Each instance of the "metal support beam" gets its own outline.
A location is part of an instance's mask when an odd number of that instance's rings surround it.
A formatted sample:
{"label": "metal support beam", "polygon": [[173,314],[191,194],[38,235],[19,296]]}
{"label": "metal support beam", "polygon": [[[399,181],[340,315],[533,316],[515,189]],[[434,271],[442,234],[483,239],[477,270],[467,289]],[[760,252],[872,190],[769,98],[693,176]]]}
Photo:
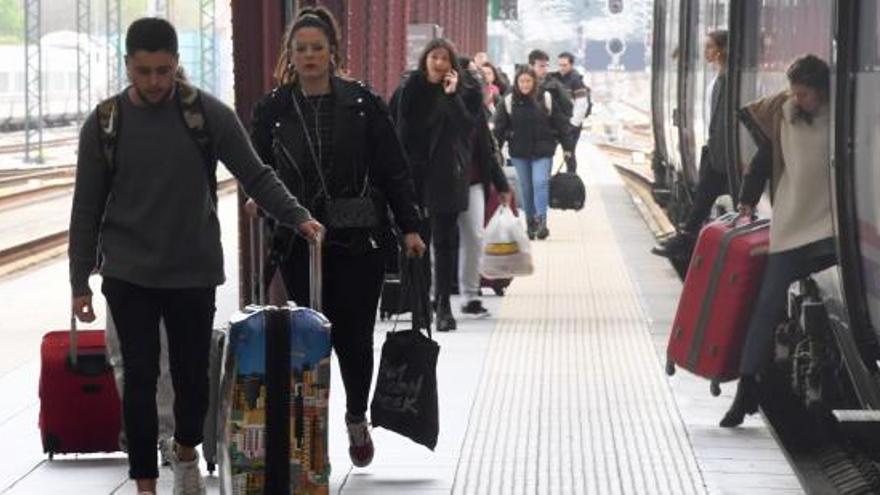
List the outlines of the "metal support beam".
{"label": "metal support beam", "polygon": [[77,0],[77,64],[77,119],[81,126],[91,106],[91,0]]}
{"label": "metal support beam", "polygon": [[43,136],[42,77],[41,20],[41,0],[25,0],[25,119],[25,162],[42,162],[42,157]]}
{"label": "metal support beam", "polygon": [[109,96],[121,91],[123,82],[122,71],[120,28],[121,9],[120,8],[120,0],[106,0],[106,24],[107,64],[107,95]]}
{"label": "metal support beam", "polygon": [[200,52],[201,56],[200,63],[200,87],[215,95],[216,93],[216,83],[217,79],[216,62],[216,50],[215,41],[216,37],[215,20],[215,0],[200,0]]}

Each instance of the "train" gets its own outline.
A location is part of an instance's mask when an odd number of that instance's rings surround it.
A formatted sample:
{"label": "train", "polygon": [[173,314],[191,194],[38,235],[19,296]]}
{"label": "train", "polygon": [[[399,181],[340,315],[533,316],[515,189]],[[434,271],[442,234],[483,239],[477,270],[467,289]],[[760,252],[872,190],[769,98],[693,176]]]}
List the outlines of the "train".
{"label": "train", "polygon": [[[825,493],[818,485],[840,493],[880,493],[880,347],[880,165],[880,17],[880,0],[655,0],[653,16],[651,103],[654,145],[652,162],[654,196],[675,226],[684,221],[692,205],[701,166],[699,151],[707,136],[706,97],[712,75],[703,60],[701,47],[708,31],[719,29],[729,30],[727,107],[726,166],[732,192],[739,190],[742,174],[757,150],[747,130],[736,119],[736,110],[754,100],[787,88],[785,69],[798,56],[813,52],[831,65],[831,155],[827,173],[838,258],[837,265],[792,285],[788,297],[789,319],[777,329],[772,383],[784,406],[761,404],[794,463],[805,451],[834,453],[813,465],[825,477],[804,484],[810,492]],[[682,276],[687,270],[688,256],[670,260]],[[858,478],[858,490],[848,491],[846,483]],[[829,456],[845,460],[847,467],[841,470]],[[798,471],[804,479],[809,468]]]}

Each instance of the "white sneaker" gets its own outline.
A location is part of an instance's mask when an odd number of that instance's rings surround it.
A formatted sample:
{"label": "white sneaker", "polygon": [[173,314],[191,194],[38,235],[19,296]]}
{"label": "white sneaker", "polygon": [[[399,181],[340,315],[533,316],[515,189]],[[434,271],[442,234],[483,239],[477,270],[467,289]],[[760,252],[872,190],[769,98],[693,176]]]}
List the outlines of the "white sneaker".
{"label": "white sneaker", "polygon": [[195,459],[188,461],[182,461],[178,459],[176,449],[172,449],[171,461],[171,465],[174,472],[174,482],[173,495],[206,495],[206,486],[199,467],[199,455],[196,451]]}

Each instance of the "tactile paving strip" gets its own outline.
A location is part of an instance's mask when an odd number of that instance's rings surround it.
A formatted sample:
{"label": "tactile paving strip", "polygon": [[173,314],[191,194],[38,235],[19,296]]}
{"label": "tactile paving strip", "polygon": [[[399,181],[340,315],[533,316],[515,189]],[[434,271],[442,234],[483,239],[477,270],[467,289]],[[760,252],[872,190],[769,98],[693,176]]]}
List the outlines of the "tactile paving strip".
{"label": "tactile paving strip", "polygon": [[[594,188],[584,211],[551,214],[551,239],[532,242],[536,274],[516,280],[505,297],[486,361],[473,407],[453,489],[454,494],[689,494],[706,493],[687,435],[651,341],[646,318],[605,213],[600,194]],[[618,185],[595,185],[591,187],[623,187]]]}

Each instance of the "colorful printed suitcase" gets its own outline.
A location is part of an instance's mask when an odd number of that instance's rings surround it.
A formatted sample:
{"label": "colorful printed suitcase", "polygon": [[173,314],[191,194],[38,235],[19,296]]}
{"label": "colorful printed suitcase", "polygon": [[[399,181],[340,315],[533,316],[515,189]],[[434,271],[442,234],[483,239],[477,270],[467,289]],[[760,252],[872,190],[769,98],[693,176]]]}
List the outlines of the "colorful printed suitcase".
{"label": "colorful printed suitcase", "polygon": [[77,331],[75,319],[71,318],[71,329],[46,333],[41,344],[41,368],[39,386],[40,407],[39,420],[43,448],[51,460],[55,454],[113,452],[118,451],[121,426],[121,402],[118,395],[105,347],[105,334],[104,330]]}
{"label": "colorful printed suitcase", "polygon": [[676,365],[711,380],[711,394],[720,395],[720,383],[737,378],[741,353],[752,308],[760,287],[769,248],[769,219],[751,221],[739,218],[735,212],[724,216],[706,226],[700,233],[687,273],[668,345],[666,370],[669,375],[674,374]]}
{"label": "colorful printed suitcase", "polygon": [[310,290],[313,309],[297,307],[251,306],[231,317],[222,383],[220,424],[222,429],[219,463],[222,494],[325,494],[329,493],[328,414],[331,346],[329,321],[318,311],[321,306],[320,247],[313,247]]}

